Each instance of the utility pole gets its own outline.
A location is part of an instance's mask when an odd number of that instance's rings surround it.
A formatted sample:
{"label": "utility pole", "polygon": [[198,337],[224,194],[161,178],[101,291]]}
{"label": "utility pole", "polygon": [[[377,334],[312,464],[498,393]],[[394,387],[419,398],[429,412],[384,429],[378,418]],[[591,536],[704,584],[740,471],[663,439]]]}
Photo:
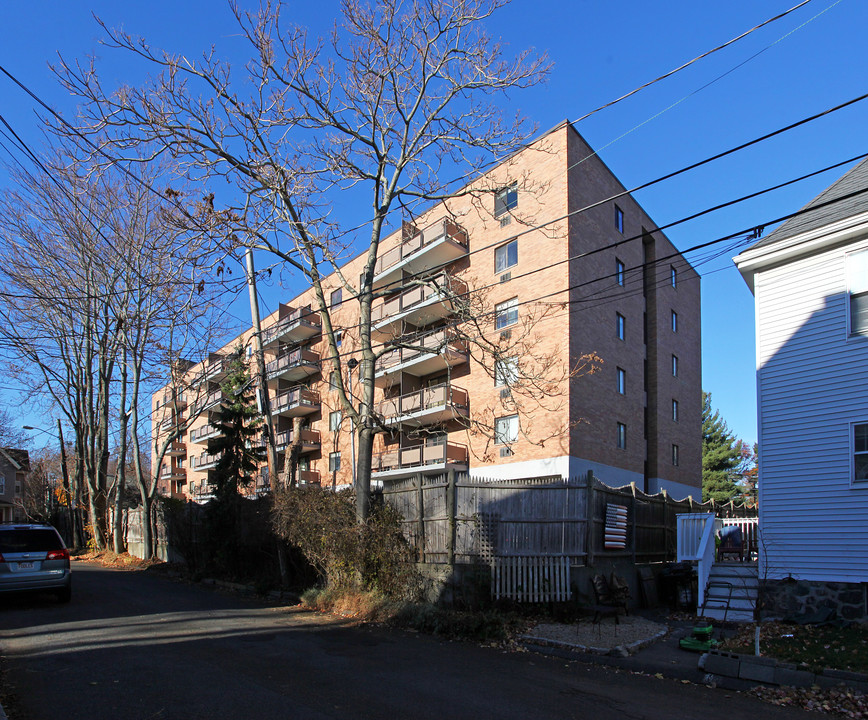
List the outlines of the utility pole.
{"label": "utility pole", "polygon": [[277,463],[273,423],[267,385],[267,380],[261,334],[261,327],[252,249],[246,248],[245,255],[247,281],[249,292],[253,330],[253,345],[256,362],[261,407],[266,430],[267,463],[270,488],[273,495],[278,491]]}

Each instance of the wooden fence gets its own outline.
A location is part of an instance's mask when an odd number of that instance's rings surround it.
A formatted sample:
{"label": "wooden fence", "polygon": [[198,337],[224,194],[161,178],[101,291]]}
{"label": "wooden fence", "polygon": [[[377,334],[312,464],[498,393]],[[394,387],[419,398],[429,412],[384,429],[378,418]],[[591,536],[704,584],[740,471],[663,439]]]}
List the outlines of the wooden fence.
{"label": "wooden fence", "polygon": [[[418,561],[439,564],[493,562],[496,557],[566,557],[572,565],[592,565],[599,559],[625,558],[637,563],[671,561],[676,557],[676,515],[680,513],[711,512],[724,517],[752,516],[757,510],[733,504],[698,503],[690,499],[677,501],[665,494],[647,495],[632,485],[616,488],[608,487],[590,474],[579,478],[546,477],[515,480],[480,480],[456,473],[437,476],[417,476],[388,484],[383,493],[385,501],[395,507],[404,519],[404,533],[415,549]],[[605,543],[607,508],[611,505],[626,507],[627,519],[623,546],[607,548]]]}

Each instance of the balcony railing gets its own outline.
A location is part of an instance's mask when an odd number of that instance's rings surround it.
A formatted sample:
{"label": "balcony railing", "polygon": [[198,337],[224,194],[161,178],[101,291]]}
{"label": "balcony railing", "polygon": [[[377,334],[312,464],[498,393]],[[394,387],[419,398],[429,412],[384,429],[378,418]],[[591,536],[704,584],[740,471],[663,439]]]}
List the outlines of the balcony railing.
{"label": "balcony railing", "polygon": [[167,405],[171,405],[177,409],[181,409],[186,407],[187,401],[185,393],[164,393],[158,406],[159,407]]}
{"label": "balcony railing", "polygon": [[196,416],[209,409],[212,409],[222,404],[226,397],[222,390],[218,389],[209,393],[205,396],[200,398],[192,405],[191,416]]}
{"label": "balcony railing", "polygon": [[267,377],[269,381],[280,378],[291,380],[299,380],[318,371],[320,359],[320,354],[307,348],[298,348],[282,354],[276,359],[266,364]]}
{"label": "balcony railing", "polygon": [[375,267],[374,288],[381,287],[399,278],[405,269],[413,275],[447,264],[466,254],[468,249],[467,232],[451,220],[444,218],[407,238],[397,246],[385,252],[379,257]]}
{"label": "balcony railing", "polygon": [[293,310],[278,320],[275,324],[262,331],[262,345],[266,346],[282,339],[292,342],[297,342],[315,336],[321,332],[321,320],[319,315],[311,312],[310,305]]}
{"label": "balcony railing", "polygon": [[222,452],[211,455],[206,452],[190,458],[190,465],[191,469],[200,470],[210,469],[216,466],[222,456]]}
{"label": "balcony railing", "polygon": [[[321,445],[321,436],[319,431],[307,429],[301,429],[299,435],[300,445],[303,450],[310,450]],[[287,450],[293,443],[293,439],[294,435],[292,429],[275,433],[275,448],[280,451]]]}
{"label": "balcony railing", "polygon": [[222,356],[214,354],[209,357],[202,365],[202,369],[193,377],[191,384],[195,385],[200,384],[206,381],[221,381],[225,376],[229,368],[232,358]]}
{"label": "balcony railing", "polygon": [[377,362],[375,376],[378,385],[382,386],[389,383],[393,374],[399,371],[404,371],[420,377],[467,361],[467,349],[464,341],[445,330],[440,330],[430,333],[402,338],[402,342],[409,346],[396,348],[380,357]]}
{"label": "balcony railing", "polygon": [[271,413],[289,416],[299,416],[308,414],[318,411],[320,404],[320,393],[302,387],[298,387],[278,393],[271,401]]}
{"label": "balcony railing", "polygon": [[450,464],[466,466],[468,461],[468,451],[466,446],[447,442],[443,444],[426,446],[413,446],[379,453],[374,455],[371,469],[376,472],[414,471],[425,472],[444,470]]}
{"label": "balcony railing", "polygon": [[208,439],[219,436],[221,431],[218,427],[209,423],[203,426],[193,429],[190,434],[190,441],[193,443],[200,443],[207,442]]}
{"label": "balcony railing", "polygon": [[372,326],[377,335],[394,335],[401,321],[421,327],[447,317],[454,312],[457,303],[462,302],[467,290],[466,284],[446,273],[441,273],[433,277],[420,281],[420,284],[405,291],[396,296],[380,302],[372,307]]}
{"label": "balcony railing", "polygon": [[168,466],[161,467],[160,476],[161,479],[170,479],[174,480],[186,478],[186,470],[183,468]]}
{"label": "balcony railing", "polygon": [[309,470],[299,470],[297,473],[297,481],[299,485],[313,485],[320,484],[320,472]]}
{"label": "balcony railing", "polygon": [[381,401],[375,408],[377,414],[381,416],[385,425],[398,422],[419,425],[441,422],[456,417],[467,415],[468,405],[468,394],[466,390],[453,386],[449,382],[421,389],[417,391]]}
{"label": "balcony railing", "polygon": [[169,445],[167,449],[166,454],[170,456],[185,455],[187,450],[186,443],[179,441],[174,441]]}

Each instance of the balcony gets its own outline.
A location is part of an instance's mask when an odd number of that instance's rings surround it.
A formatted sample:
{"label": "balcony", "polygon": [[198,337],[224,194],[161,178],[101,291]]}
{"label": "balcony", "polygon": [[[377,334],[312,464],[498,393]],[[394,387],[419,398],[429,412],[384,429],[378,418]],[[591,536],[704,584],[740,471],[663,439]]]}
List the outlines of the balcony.
{"label": "balcony", "polygon": [[420,274],[446,265],[466,255],[468,251],[468,243],[466,231],[454,222],[444,218],[401,242],[398,246],[383,253],[378,259],[375,269],[373,288],[378,289],[401,280],[403,276]]}
{"label": "balcony", "polygon": [[166,451],[166,455],[171,456],[181,456],[186,455],[187,449],[186,443],[179,441],[173,441],[168,447]]}
{"label": "balcony", "polygon": [[209,470],[214,468],[222,457],[222,453],[219,453],[211,455],[206,452],[190,458],[190,468],[199,471]]}
{"label": "balcony", "polygon": [[320,354],[307,348],[298,348],[279,355],[277,359],[267,363],[266,368],[267,378],[269,382],[281,379],[291,382],[300,380],[319,372]]}
{"label": "balcony", "polygon": [[187,406],[186,394],[179,392],[175,393],[163,393],[159,407],[165,406],[169,406],[177,410],[181,410]]}
{"label": "balcony", "polygon": [[299,486],[314,485],[320,485],[320,472],[309,470],[299,470],[297,473],[297,482]]}
{"label": "balcony", "polygon": [[217,389],[211,392],[195,401],[192,406],[191,413],[191,417],[197,416],[206,410],[210,410],[214,412],[219,412],[222,404],[226,397],[222,390]]}
{"label": "balcony", "polygon": [[278,393],[271,401],[271,414],[289,417],[302,416],[311,414],[320,410],[320,398],[319,393],[302,387],[298,387]]}
{"label": "balcony", "polygon": [[184,422],[183,418],[172,416],[166,418],[160,422],[159,427],[160,431],[166,433],[177,429],[179,425]]}
{"label": "balcony", "polygon": [[190,433],[190,442],[198,444],[202,444],[215,437],[218,437],[221,433],[219,428],[209,423],[203,426],[193,429]]}
{"label": "balcony", "polygon": [[300,342],[320,334],[321,330],[321,321],[319,315],[311,312],[310,305],[296,309],[291,309],[273,325],[262,331],[262,343],[264,347],[275,344],[279,341],[294,343]]}
{"label": "balcony", "polygon": [[160,479],[174,481],[182,481],[186,480],[186,470],[182,468],[170,466],[163,466],[160,471]]}
{"label": "balcony", "polygon": [[374,409],[383,419],[385,425],[403,425],[420,426],[445,422],[456,418],[468,416],[468,395],[466,390],[445,383],[382,401]]}
{"label": "balcony", "polygon": [[459,471],[466,471],[468,467],[468,451],[466,446],[452,443],[438,445],[406,447],[373,455],[372,478],[383,480],[404,478],[417,474],[428,475],[442,473],[452,469]]}
{"label": "balcony", "polygon": [[404,323],[419,327],[429,325],[454,313],[458,305],[463,302],[467,291],[466,284],[446,273],[440,273],[401,293],[372,307],[372,333],[376,338],[393,337],[400,334]]}
{"label": "balcony", "polygon": [[222,356],[218,354],[210,354],[208,359],[203,362],[202,370],[193,378],[192,382],[193,386],[207,381],[220,382],[226,377],[232,358]]}
{"label": "balcony", "polygon": [[[308,429],[301,429],[299,434],[300,448],[301,453],[311,452],[319,449],[321,444],[320,432]],[[288,452],[293,442],[293,430],[287,430],[275,433],[275,447],[278,452]]]}
{"label": "balcony", "polygon": [[466,362],[469,358],[465,343],[443,329],[434,332],[412,337],[403,338],[402,342],[411,347],[396,348],[378,359],[375,371],[375,386],[380,387],[387,387],[395,383],[403,372],[419,377],[442,371]]}

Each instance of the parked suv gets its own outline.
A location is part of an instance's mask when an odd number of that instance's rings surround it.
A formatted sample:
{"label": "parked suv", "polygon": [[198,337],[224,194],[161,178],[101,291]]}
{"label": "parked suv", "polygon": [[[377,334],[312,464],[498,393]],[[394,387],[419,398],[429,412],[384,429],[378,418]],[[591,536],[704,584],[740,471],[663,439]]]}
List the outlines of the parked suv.
{"label": "parked suv", "polygon": [[0,524],[0,592],[53,591],[60,602],[68,602],[71,598],[70,555],[55,527],[43,524]]}

